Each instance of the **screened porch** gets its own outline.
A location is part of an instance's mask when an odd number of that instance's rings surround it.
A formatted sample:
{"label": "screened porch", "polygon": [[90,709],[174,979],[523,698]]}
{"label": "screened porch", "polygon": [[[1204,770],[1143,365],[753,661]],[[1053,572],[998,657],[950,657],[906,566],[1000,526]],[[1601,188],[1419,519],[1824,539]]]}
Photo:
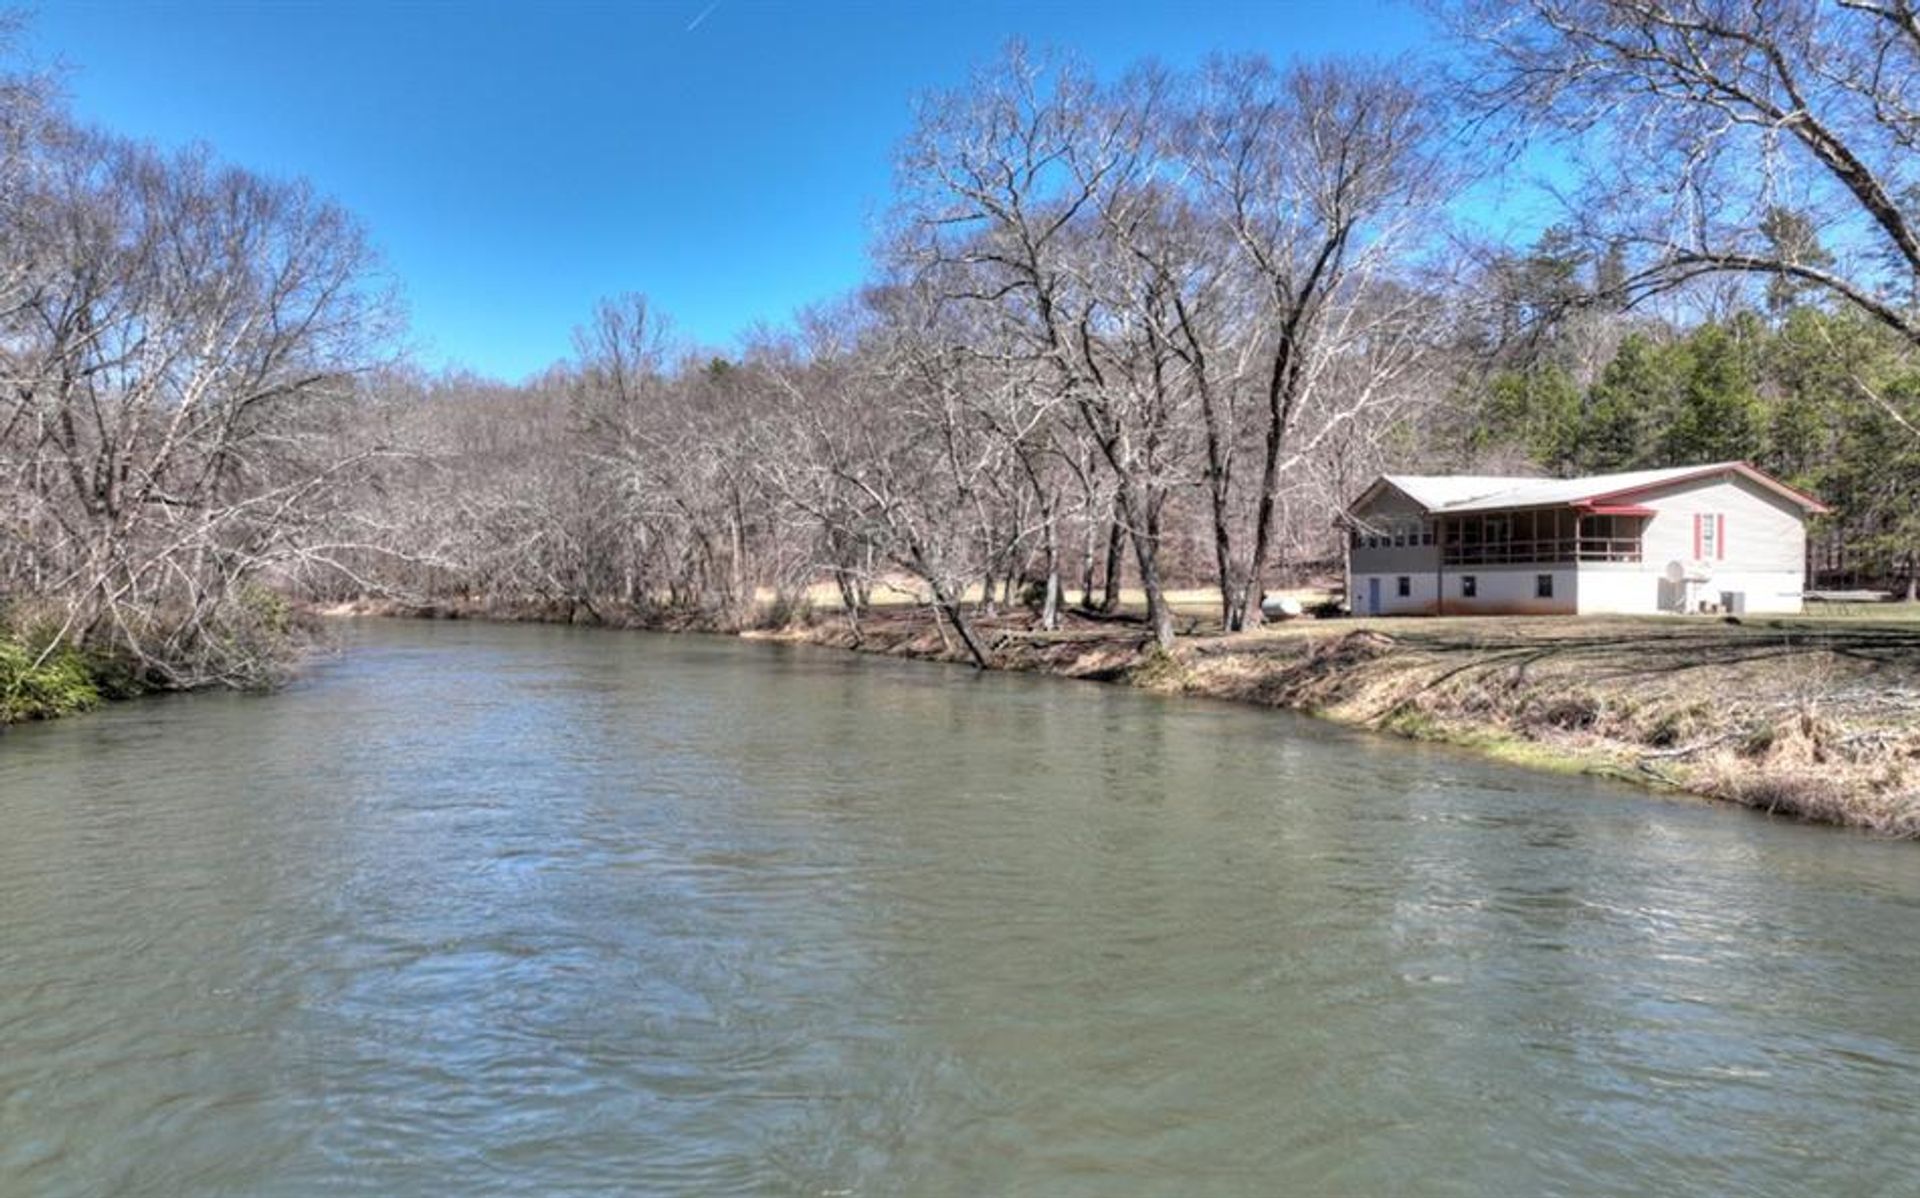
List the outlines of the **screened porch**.
{"label": "screened porch", "polygon": [[1603,509],[1563,508],[1529,509],[1435,516],[1444,565],[1548,564],[1586,562],[1641,562],[1645,521],[1655,513],[1650,509],[1622,505]]}

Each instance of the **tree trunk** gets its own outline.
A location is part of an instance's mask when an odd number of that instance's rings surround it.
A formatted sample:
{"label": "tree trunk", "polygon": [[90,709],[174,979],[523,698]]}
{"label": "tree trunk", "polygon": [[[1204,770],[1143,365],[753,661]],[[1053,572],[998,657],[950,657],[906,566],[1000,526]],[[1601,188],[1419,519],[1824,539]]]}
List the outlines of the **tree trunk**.
{"label": "tree trunk", "polygon": [[1125,534],[1125,527],[1117,500],[1114,514],[1109,524],[1103,596],[1098,610],[1105,614],[1111,614],[1119,608],[1123,578]]}
{"label": "tree trunk", "polygon": [[734,611],[743,616],[751,611],[757,597],[748,583],[746,564],[745,533],[745,519],[742,500],[737,488],[733,493],[729,519],[729,557],[728,586]]}
{"label": "tree trunk", "polygon": [[1062,592],[1057,520],[1053,512],[1049,509],[1044,522],[1045,589],[1041,614],[1041,625],[1044,630],[1053,631],[1059,627],[1060,596]]}
{"label": "tree trunk", "polygon": [[857,615],[860,605],[860,597],[849,572],[844,569],[834,569],[834,580],[844,608]]}
{"label": "tree trunk", "polygon": [[1215,464],[1209,468],[1209,487],[1218,583],[1222,608],[1222,628],[1229,632],[1240,631],[1246,618],[1246,594],[1235,578],[1230,518],[1229,480],[1222,466]]}
{"label": "tree trunk", "polygon": [[991,658],[979,642],[959,603],[955,601],[944,586],[935,579],[929,578],[929,584],[937,605],[958,634],[977,668],[984,670],[991,668]]}
{"label": "tree trunk", "polygon": [[1080,585],[1081,589],[1080,608],[1091,611],[1094,607],[1093,595],[1096,563],[1096,546],[1100,527],[1090,519],[1086,525],[1082,548]]}
{"label": "tree trunk", "polygon": [[1147,607],[1146,619],[1156,645],[1163,650],[1171,649],[1175,639],[1171,610],[1167,603],[1158,567],[1159,523],[1158,513],[1151,510],[1151,501],[1141,494],[1141,486],[1131,480],[1122,480],[1121,491],[1123,510],[1134,547]]}
{"label": "tree trunk", "polygon": [[917,542],[909,541],[910,563],[915,572],[927,583],[936,607],[936,619],[940,613],[952,624],[977,668],[984,670],[991,668],[991,659],[976,637],[959,602],[934,572]]}
{"label": "tree trunk", "polygon": [[1207,465],[1206,469],[1223,631],[1239,631],[1244,619],[1245,600],[1234,576],[1231,519],[1232,449],[1211,389],[1202,374],[1199,387],[1206,434]]}
{"label": "tree trunk", "polygon": [[1266,568],[1277,530],[1278,499],[1280,487],[1279,466],[1286,434],[1290,425],[1294,398],[1289,355],[1275,365],[1274,381],[1269,392],[1268,424],[1264,444],[1260,495],[1253,543],[1247,573],[1242,582],[1242,628],[1258,627],[1264,617],[1259,605]]}

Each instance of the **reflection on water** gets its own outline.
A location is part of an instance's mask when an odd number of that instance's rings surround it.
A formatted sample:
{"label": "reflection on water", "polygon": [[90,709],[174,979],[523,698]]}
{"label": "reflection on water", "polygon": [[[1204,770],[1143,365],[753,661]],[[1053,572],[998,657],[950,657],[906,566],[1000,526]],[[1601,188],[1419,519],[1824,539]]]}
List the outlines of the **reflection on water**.
{"label": "reflection on water", "polygon": [[1912,1193],[1920,1188],[1920,863],[1914,848],[1507,768],[1265,713],[1081,685],[726,641],[556,629],[377,623],[351,628],[352,649],[286,694],[156,700],[0,737],[0,1194],[1171,1193],[1373,1192]]}

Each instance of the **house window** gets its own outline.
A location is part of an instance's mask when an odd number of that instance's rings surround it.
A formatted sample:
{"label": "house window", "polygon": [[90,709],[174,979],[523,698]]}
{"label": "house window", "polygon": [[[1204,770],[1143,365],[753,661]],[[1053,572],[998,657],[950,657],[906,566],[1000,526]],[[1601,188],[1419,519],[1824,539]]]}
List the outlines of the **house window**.
{"label": "house window", "polygon": [[1704,560],[1716,560],[1719,556],[1719,526],[1721,519],[1717,514],[1708,513],[1700,516],[1700,542],[1701,550],[1699,557]]}
{"label": "house window", "polygon": [[1398,576],[1397,581],[1397,593],[1399,597],[1410,597],[1411,590],[1410,583],[1411,583],[1410,576]]}
{"label": "house window", "polygon": [[1477,575],[1463,575],[1461,579],[1461,597],[1470,598],[1477,597]]}
{"label": "house window", "polygon": [[1552,598],[1554,594],[1554,576],[1550,573],[1536,575],[1536,598]]}
{"label": "house window", "polygon": [[1422,526],[1421,532],[1420,543],[1426,546],[1432,546],[1435,542],[1435,532],[1434,527],[1430,522]]}

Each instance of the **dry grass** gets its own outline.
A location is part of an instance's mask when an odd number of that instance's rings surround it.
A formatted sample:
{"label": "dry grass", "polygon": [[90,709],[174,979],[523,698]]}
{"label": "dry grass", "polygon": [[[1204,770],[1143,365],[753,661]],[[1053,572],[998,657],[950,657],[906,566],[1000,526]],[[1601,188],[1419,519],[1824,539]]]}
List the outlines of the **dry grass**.
{"label": "dry grass", "polygon": [[1553,756],[1570,763],[1785,814],[1906,837],[1920,834],[1920,625],[1904,610],[1894,617],[1759,618],[1737,624],[1686,618],[1524,619],[1472,618],[1340,621],[1281,627],[1243,638],[1220,638],[1196,656],[1194,689],[1307,709],[1347,721],[1426,737],[1504,748],[1507,756]]}

